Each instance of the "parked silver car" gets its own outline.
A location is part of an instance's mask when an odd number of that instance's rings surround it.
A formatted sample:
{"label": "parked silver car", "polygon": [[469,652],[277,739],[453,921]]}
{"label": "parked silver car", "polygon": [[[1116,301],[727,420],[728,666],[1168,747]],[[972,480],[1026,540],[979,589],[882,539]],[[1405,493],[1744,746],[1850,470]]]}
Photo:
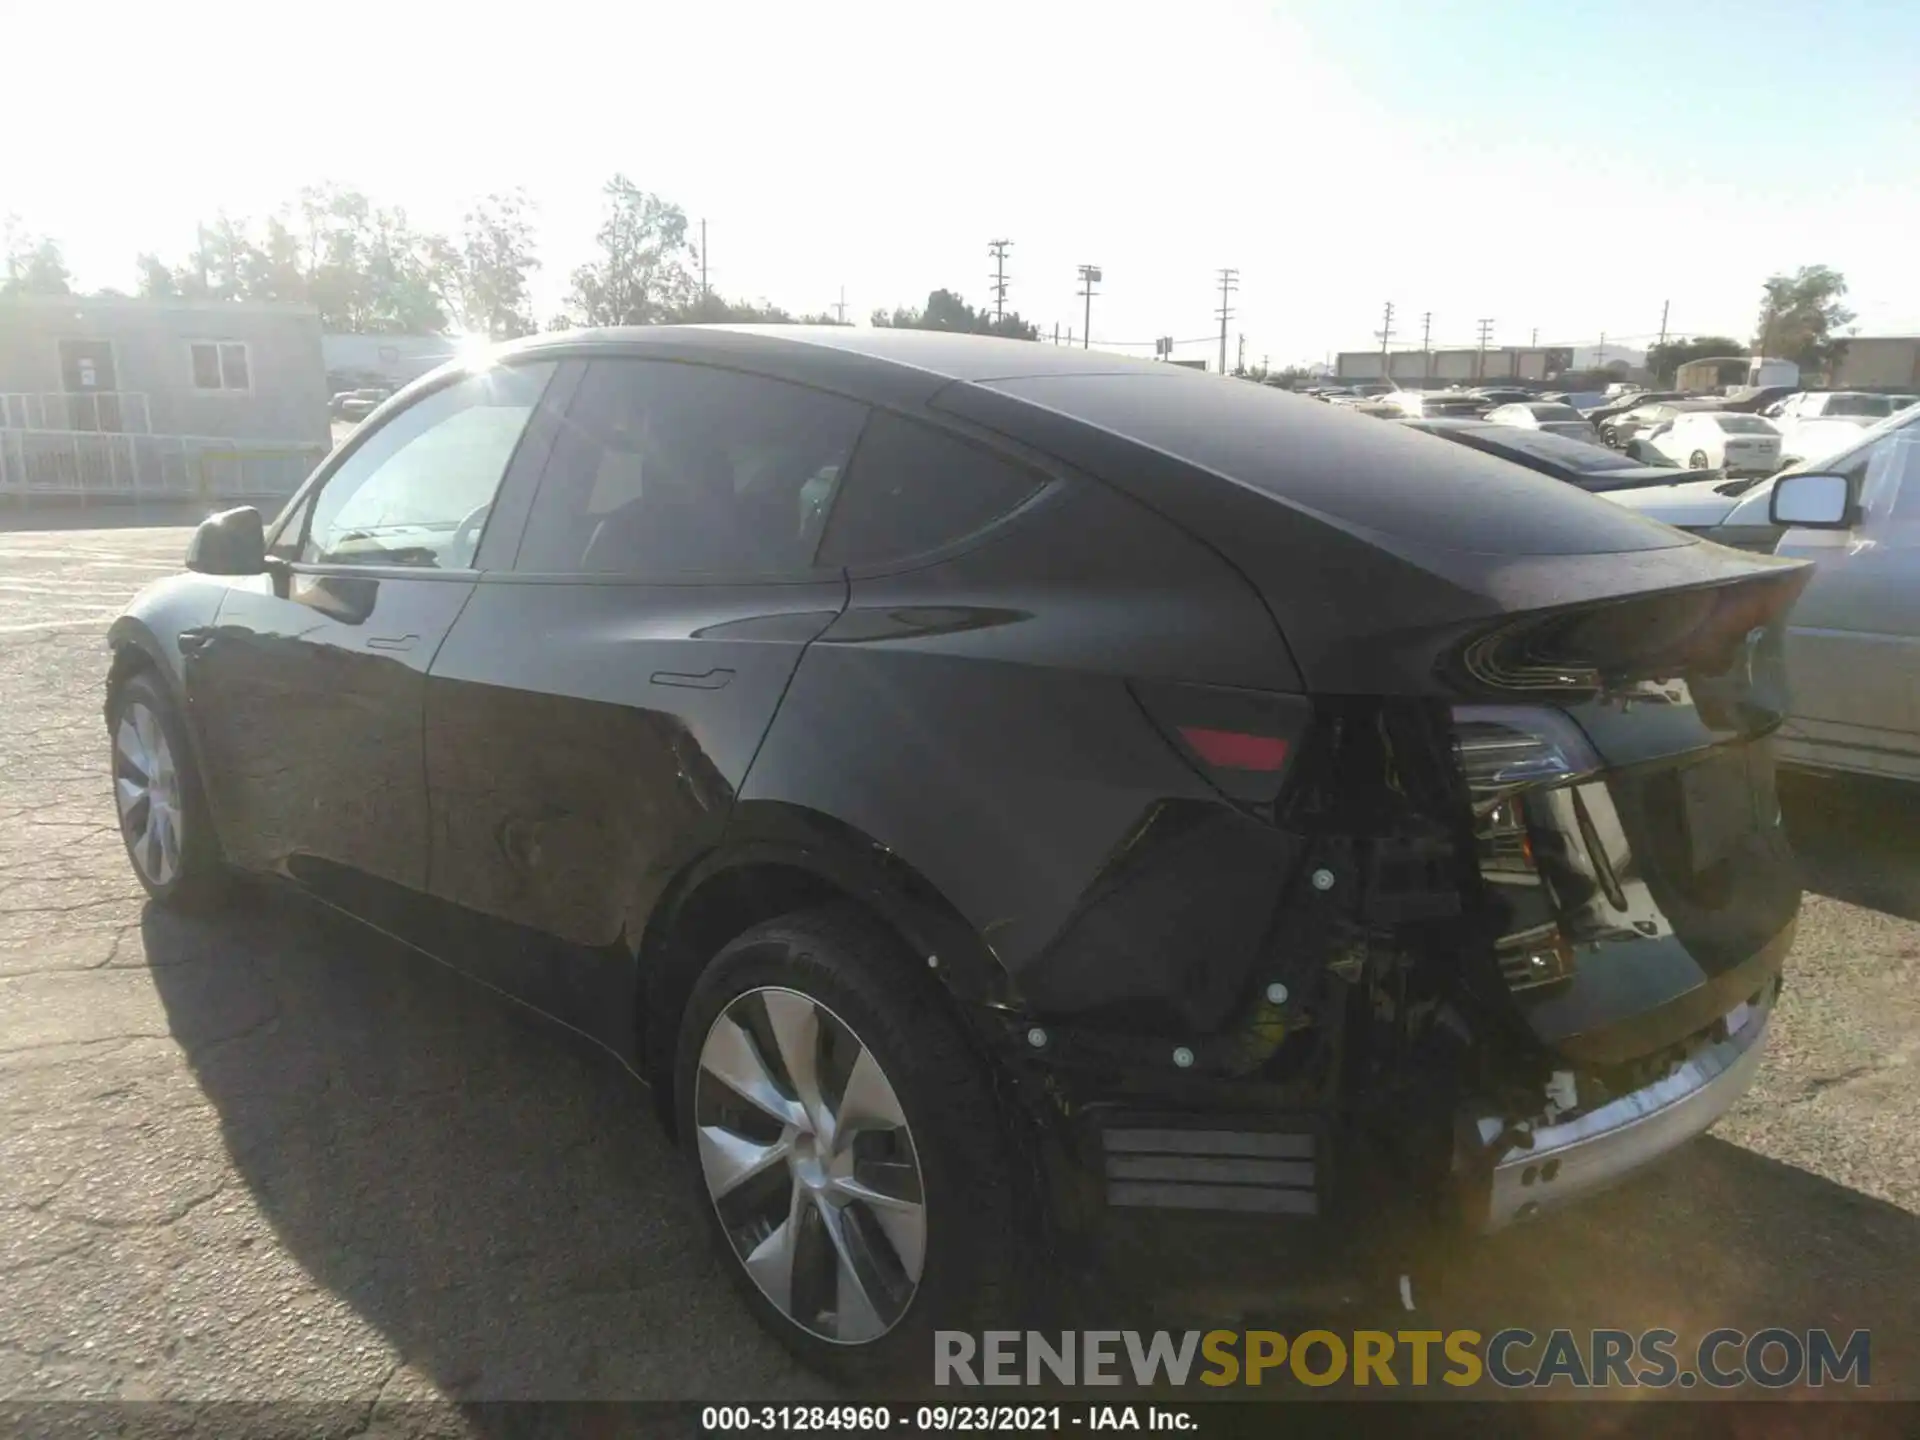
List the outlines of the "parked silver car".
{"label": "parked silver car", "polygon": [[1790,695],[1789,718],[1777,740],[1781,761],[1805,768],[1920,780],[1920,406],[1899,412],[1871,427],[1847,450],[1763,480],[1720,480],[1608,493],[1607,499],[1719,542],[1813,561],[1814,573],[1791,615],[1785,642]]}

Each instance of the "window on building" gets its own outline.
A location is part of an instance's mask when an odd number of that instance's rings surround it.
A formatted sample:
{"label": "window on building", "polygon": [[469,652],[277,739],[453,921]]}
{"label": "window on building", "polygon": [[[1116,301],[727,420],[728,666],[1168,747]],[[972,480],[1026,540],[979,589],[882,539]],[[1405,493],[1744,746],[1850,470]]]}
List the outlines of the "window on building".
{"label": "window on building", "polygon": [[189,346],[193,385],[196,390],[211,391],[248,392],[251,388],[251,371],[248,347],[245,342],[225,341],[192,341]]}
{"label": "window on building", "polygon": [[637,576],[787,574],[810,571],[829,505],[868,412],[854,401],[783,381],[705,366],[645,360],[593,360],[571,403],[527,524],[515,568],[528,573],[617,573]]}

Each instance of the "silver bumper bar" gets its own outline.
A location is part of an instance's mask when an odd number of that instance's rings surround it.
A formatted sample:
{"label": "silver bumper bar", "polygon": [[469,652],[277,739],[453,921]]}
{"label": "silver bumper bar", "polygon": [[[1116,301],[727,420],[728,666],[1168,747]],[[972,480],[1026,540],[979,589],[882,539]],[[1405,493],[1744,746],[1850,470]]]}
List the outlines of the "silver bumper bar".
{"label": "silver bumper bar", "polygon": [[[1709,1128],[1747,1091],[1761,1063],[1772,1002],[1771,993],[1761,1002],[1738,1006],[1725,1017],[1726,1039],[1702,1043],[1668,1076],[1575,1118],[1533,1129],[1531,1148],[1512,1146],[1494,1158],[1486,1201],[1474,1227],[1488,1233],[1548,1208],[1607,1187]],[[1484,1114],[1469,1120],[1482,1145],[1494,1143],[1506,1126],[1500,1118]]]}

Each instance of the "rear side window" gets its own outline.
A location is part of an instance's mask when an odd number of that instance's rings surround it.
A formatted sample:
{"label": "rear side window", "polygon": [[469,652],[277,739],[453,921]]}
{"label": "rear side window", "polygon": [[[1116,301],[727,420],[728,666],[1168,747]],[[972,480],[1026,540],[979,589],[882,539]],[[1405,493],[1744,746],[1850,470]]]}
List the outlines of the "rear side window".
{"label": "rear side window", "polygon": [[701,574],[785,574],[811,569],[827,512],[867,413],[860,403],[765,377],[675,362],[599,358],[591,362],[566,413],[513,568],[529,573],[620,573],[646,577]]}
{"label": "rear side window", "polygon": [[882,412],[875,412],[829,520],[820,554],[820,564],[854,566],[883,563],[930,551],[971,535],[1011,511],[1042,487],[1043,477],[989,451],[941,431]]}

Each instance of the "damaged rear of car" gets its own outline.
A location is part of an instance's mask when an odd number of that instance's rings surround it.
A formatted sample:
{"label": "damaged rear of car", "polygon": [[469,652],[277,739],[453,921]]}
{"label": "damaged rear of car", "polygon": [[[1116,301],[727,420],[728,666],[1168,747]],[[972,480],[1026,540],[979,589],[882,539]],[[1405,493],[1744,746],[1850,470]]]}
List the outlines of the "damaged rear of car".
{"label": "damaged rear of car", "polygon": [[[1075,959],[1064,942],[1024,968],[1005,1050],[1060,1143],[1064,1190],[1093,1206],[1351,1218],[1387,1192],[1486,1231],[1609,1184],[1712,1124],[1752,1081],[1793,934],[1800,890],[1781,822],[1767,737],[1782,720],[1781,621],[1807,578],[1802,566],[1710,545],[1461,447],[1207,380],[1049,375],[952,387],[938,403],[1105,479],[1211,548],[1259,592],[1296,669],[1264,693],[1137,697],[1245,820],[1239,843],[1264,854],[1270,900],[1257,941],[1228,949],[1219,915],[1198,922],[1158,989],[1127,966],[1172,912],[1117,881],[1083,908],[1114,907],[1104,933],[1124,938],[1104,969]],[[1201,869],[1216,880],[1237,867],[1220,854]],[[1151,862],[1131,853],[1114,866],[1145,874]]]}

